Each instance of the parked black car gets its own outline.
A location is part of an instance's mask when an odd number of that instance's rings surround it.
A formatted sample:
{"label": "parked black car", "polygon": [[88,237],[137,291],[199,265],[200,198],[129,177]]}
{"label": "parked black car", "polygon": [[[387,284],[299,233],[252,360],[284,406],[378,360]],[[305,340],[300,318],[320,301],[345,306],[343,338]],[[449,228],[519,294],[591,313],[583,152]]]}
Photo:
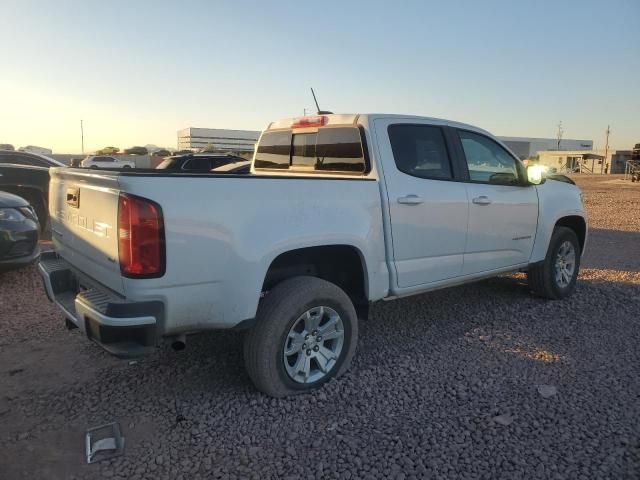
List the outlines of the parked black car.
{"label": "parked black car", "polygon": [[168,150],[164,149],[160,149],[153,152],[152,155],[154,157],[163,157],[161,158],[167,157],[171,155],[171,152]]}
{"label": "parked black car", "polygon": [[35,261],[39,255],[38,241],[40,228],[35,212],[26,200],[18,196],[4,192],[0,192],[0,271],[27,265]]}
{"label": "parked black car", "polygon": [[9,163],[19,165],[26,165],[44,167],[53,167],[68,166],[63,163],[50,157],[29,152],[24,152],[0,149],[0,164]]}
{"label": "parked black car", "polygon": [[191,173],[207,173],[216,168],[234,163],[247,162],[244,158],[232,155],[218,154],[206,154],[190,154],[174,156],[169,157],[162,161],[156,168],[174,172]]}
{"label": "parked black car", "polygon": [[43,155],[26,152],[0,150],[0,190],[15,194],[24,198],[29,202],[36,212],[41,228],[45,229],[48,222],[48,189],[49,181],[48,168],[66,166],[61,162]]}
{"label": "parked black car", "polygon": [[55,160],[40,155],[24,152],[0,151],[0,190],[20,196],[29,202],[35,211],[42,230],[46,228],[48,221],[48,206],[49,174],[48,169],[53,166],[57,167],[65,165]]}

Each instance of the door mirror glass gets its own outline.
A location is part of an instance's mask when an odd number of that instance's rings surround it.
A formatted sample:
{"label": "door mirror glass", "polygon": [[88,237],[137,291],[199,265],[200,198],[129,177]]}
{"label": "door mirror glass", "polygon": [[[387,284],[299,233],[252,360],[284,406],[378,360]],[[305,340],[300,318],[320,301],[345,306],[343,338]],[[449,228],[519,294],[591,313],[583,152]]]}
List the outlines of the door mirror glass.
{"label": "door mirror glass", "polygon": [[527,168],[527,174],[528,182],[534,185],[538,185],[544,182],[544,175],[547,167],[540,165],[529,165]]}

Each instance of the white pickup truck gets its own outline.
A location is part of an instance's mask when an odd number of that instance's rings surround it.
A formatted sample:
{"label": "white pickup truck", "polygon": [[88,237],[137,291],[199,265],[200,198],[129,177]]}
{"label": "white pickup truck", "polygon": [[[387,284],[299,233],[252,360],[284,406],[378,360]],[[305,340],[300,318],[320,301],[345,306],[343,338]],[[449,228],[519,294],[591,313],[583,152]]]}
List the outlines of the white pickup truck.
{"label": "white pickup truck", "polygon": [[544,179],[538,167],[527,168],[487,131],[452,121],[400,115],[338,115],[330,114],[272,122],[259,138],[250,175],[165,173],[160,170],[134,171],[83,171],[61,167],[51,169],[50,210],[55,251],[43,255],[39,266],[49,298],[63,310],[69,326],[77,326],[91,339],[113,354],[124,357],[146,353],[165,339],[184,349],[186,334],[212,329],[245,328],[245,367],[257,387],[271,396],[284,396],[309,390],[346,371],[354,354],[358,335],[358,318],[365,318],[368,304],[474,281],[512,271],[527,271],[531,291],[550,299],[561,299],[573,292],[587,235],[587,224],[580,191],[569,178]]}

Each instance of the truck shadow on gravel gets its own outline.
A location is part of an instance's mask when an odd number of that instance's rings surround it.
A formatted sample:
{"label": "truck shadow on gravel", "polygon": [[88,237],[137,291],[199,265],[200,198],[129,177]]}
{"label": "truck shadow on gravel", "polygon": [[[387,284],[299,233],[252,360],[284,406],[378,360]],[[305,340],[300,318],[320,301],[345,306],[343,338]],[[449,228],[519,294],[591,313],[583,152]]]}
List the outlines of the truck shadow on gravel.
{"label": "truck shadow on gravel", "polygon": [[592,268],[636,272],[640,272],[640,232],[603,229],[590,229],[585,254],[582,260],[582,268]]}

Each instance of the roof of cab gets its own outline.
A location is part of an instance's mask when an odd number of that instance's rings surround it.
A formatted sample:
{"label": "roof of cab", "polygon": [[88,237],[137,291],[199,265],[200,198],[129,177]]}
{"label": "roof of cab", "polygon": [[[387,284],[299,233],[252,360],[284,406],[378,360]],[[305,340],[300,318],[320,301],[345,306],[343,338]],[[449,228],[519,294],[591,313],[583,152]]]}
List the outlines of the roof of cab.
{"label": "roof of cab", "polygon": [[[475,131],[486,134],[491,135],[490,132],[475,126],[451,120],[432,117],[400,114],[374,113],[369,113],[365,114],[327,114],[306,116],[310,118],[327,117],[326,126],[337,125],[355,125],[359,123],[364,123],[365,120],[370,121],[378,119],[388,119],[402,121],[430,121],[437,124],[445,124],[449,126]],[[297,121],[304,117],[290,117],[270,123],[266,130],[289,128]]]}

